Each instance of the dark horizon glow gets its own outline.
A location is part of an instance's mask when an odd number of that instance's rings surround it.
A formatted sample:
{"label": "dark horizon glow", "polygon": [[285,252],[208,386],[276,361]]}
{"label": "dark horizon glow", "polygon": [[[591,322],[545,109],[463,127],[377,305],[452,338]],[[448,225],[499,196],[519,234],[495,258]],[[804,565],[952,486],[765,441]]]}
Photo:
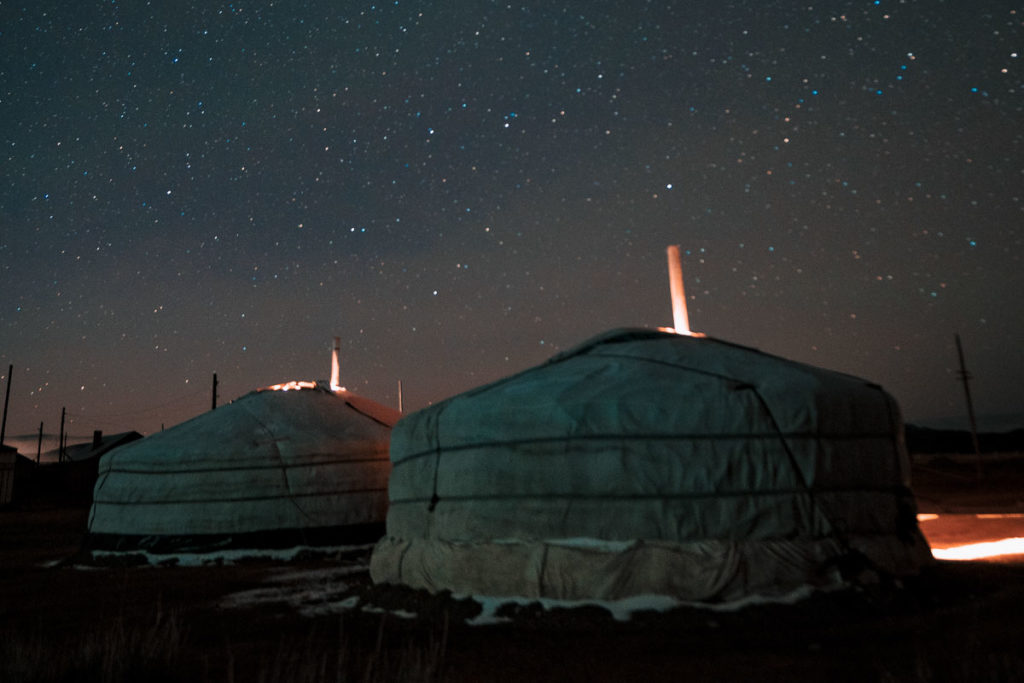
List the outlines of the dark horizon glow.
{"label": "dark horizon glow", "polygon": [[6,435],[55,434],[65,405],[71,433],[157,431],[208,410],[213,372],[222,403],[272,383],[330,378],[331,340],[341,336],[340,384],[393,407],[401,379],[407,412],[531,366],[608,328],[673,324],[664,247],[680,243],[691,327],[697,332],[878,382],[896,397],[909,421],[964,413],[953,334],[962,337],[978,415],[1022,412],[1024,316],[1020,314],[1024,217],[1024,15],[1008,6],[847,0],[820,7],[777,2],[695,3],[388,3],[61,3],[46,1],[2,9],[6,58],[0,66],[0,117],[5,154],[0,209],[0,374],[15,365]]}

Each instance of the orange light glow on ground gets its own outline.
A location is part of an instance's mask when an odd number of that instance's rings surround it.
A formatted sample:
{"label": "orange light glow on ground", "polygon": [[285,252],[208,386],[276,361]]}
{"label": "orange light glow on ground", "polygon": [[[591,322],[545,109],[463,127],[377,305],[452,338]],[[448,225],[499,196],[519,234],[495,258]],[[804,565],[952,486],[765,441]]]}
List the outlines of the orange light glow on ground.
{"label": "orange light glow on ground", "polygon": [[949,560],[969,560],[988,559],[1013,555],[1024,555],[1024,538],[1016,537],[1003,539],[996,541],[978,543],[946,548],[932,548],[932,554],[936,559]]}
{"label": "orange light glow on ground", "polygon": [[918,520],[936,559],[958,561],[1007,559],[1017,556],[1024,562],[1024,525],[1024,513],[987,513],[983,514],[918,514]]}

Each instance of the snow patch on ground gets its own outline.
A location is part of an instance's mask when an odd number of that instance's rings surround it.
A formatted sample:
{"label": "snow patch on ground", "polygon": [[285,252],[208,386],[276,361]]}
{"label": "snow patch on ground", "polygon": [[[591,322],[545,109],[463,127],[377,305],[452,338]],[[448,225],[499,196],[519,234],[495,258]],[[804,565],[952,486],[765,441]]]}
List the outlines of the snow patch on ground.
{"label": "snow patch on ground", "polygon": [[359,604],[359,596],[346,594],[351,589],[347,579],[350,575],[367,571],[367,566],[347,566],[343,567],[301,571],[286,571],[275,574],[266,580],[271,586],[233,593],[221,599],[219,606],[226,609],[266,607],[283,607],[294,610],[303,616],[312,617],[339,613],[352,609]]}
{"label": "snow patch on ground", "polygon": [[360,608],[363,612],[375,614],[390,614],[405,619],[413,619],[419,616],[415,613],[400,609],[396,610],[390,610],[372,605],[364,605]]}
{"label": "snow patch on ground", "polygon": [[131,557],[141,557],[150,565],[199,566],[217,564],[233,564],[243,560],[258,559],[266,559],[289,562],[306,553],[313,553],[321,556],[354,552],[365,551],[372,548],[374,544],[351,546],[300,546],[284,549],[229,549],[192,553],[185,552],[164,554],[152,553],[143,550],[117,551],[92,550],[92,559],[99,561],[107,561],[111,559]]}
{"label": "snow patch on ground", "polygon": [[337,577],[360,573],[366,573],[369,569],[368,565],[363,564],[329,568],[296,571],[290,570],[283,570],[273,574],[267,582],[278,583],[303,582],[328,582]]}
{"label": "snow patch on ground", "polygon": [[[386,609],[370,604],[360,605],[360,596],[352,594],[351,575],[368,573],[368,564],[359,564],[307,570],[297,570],[285,567],[271,572],[265,580],[265,586],[224,596],[218,604],[224,609],[259,608],[286,608],[308,617],[340,614],[357,608],[365,613],[390,614],[403,619],[418,618],[416,613],[400,609]],[[715,612],[737,611],[757,604],[792,604],[807,598],[820,588],[804,586],[785,594],[776,596],[751,596],[725,603],[688,602],[666,595],[639,595],[616,600],[563,600],[517,596],[455,595],[455,599],[471,599],[481,606],[480,614],[466,621],[468,625],[481,626],[513,622],[514,616],[498,616],[507,605],[522,607],[538,604],[546,611],[597,606],[608,611],[615,621],[625,622],[642,612],[665,612],[682,607],[697,608]],[[373,545],[311,548],[304,546],[280,550],[237,549],[198,553],[155,554],[142,551],[125,552],[93,551],[94,560],[139,555],[150,565],[169,565],[198,567],[216,564],[232,564],[243,560],[266,559],[288,562],[306,552],[331,555],[369,550]],[[612,550],[631,543],[609,542],[586,538],[567,538],[548,541],[554,545]],[[83,570],[93,567],[81,566]]]}
{"label": "snow patch on ground", "polygon": [[348,594],[352,587],[349,582],[349,577],[355,574],[367,574],[368,565],[352,565],[343,567],[296,571],[292,570],[277,571],[265,580],[268,586],[231,594],[221,599],[219,607],[226,609],[269,607],[291,609],[303,616],[312,617],[340,614],[358,608],[364,612],[374,614],[389,614],[404,619],[413,619],[417,617],[416,613],[401,609],[390,610],[369,604],[360,605],[360,596]]}
{"label": "snow patch on ground", "polygon": [[717,612],[730,612],[761,604],[793,604],[809,597],[819,589],[811,586],[802,586],[788,593],[777,596],[750,596],[726,603],[706,603],[682,601],[666,595],[644,595],[632,596],[618,600],[560,600],[545,598],[530,598],[519,596],[455,596],[459,598],[470,598],[482,606],[480,614],[466,622],[470,625],[479,626],[507,623],[514,620],[510,617],[498,616],[498,612],[506,605],[524,606],[538,604],[547,611],[554,609],[572,609],[589,606],[595,606],[607,609],[616,621],[629,621],[635,613],[651,611],[661,613],[681,607],[699,608]]}

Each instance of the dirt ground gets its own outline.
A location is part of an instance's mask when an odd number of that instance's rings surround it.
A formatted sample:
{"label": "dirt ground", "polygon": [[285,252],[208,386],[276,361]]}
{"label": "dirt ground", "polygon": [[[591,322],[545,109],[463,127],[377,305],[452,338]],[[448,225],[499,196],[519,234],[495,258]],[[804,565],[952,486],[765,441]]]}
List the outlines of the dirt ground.
{"label": "dirt ground", "polygon": [[[939,681],[1024,681],[1024,564],[1019,560],[936,564],[914,580],[880,582],[812,596],[793,605],[757,605],[729,612],[683,606],[663,613],[636,613],[630,621],[617,621],[601,607],[544,610],[537,604],[504,608],[504,623],[483,626],[466,623],[481,613],[480,603],[397,588],[372,586],[366,571],[369,549],[289,560],[258,559],[214,566],[95,565],[80,562],[88,508],[47,506],[0,511],[0,681],[112,680],[221,681],[403,680],[716,681],[742,680]],[[933,462],[917,480],[923,509],[1016,509],[1024,492],[1021,465],[1009,466],[977,483],[968,464]]]}

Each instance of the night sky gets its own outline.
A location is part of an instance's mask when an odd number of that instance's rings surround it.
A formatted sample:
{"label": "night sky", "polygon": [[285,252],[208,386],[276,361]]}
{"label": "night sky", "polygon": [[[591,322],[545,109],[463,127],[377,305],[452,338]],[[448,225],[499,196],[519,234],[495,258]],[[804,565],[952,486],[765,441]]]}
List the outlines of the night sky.
{"label": "night sky", "polygon": [[7,435],[57,431],[63,405],[73,433],[160,430],[209,409],[215,371],[221,403],[277,381],[328,378],[332,336],[341,336],[343,385],[392,406],[401,379],[407,411],[528,367],[609,327],[671,325],[665,245],[680,243],[692,327],[709,335],[878,382],[897,397],[909,421],[964,413],[953,334],[962,336],[978,414],[1021,413],[1024,356],[1024,6],[1008,2],[881,0],[826,2],[418,2],[41,2],[0,5],[0,134],[4,140],[0,208],[0,375],[14,364]]}

